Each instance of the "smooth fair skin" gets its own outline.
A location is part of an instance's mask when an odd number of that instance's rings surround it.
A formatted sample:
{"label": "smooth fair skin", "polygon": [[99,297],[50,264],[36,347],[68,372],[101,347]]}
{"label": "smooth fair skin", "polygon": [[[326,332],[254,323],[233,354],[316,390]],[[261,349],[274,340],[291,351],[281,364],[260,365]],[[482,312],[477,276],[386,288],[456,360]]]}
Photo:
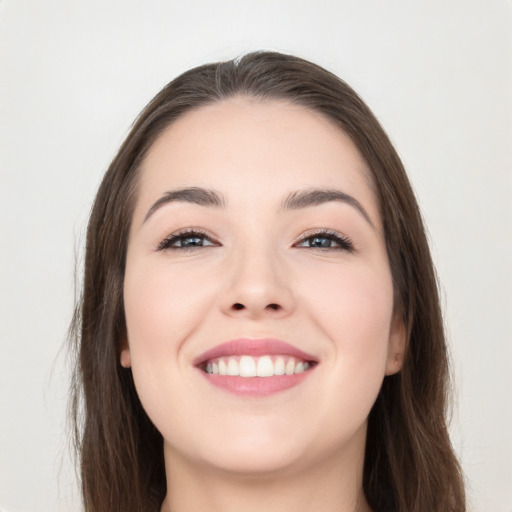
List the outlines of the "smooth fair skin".
{"label": "smooth fair skin", "polygon": [[[385,376],[399,371],[404,347],[404,327],[393,315],[393,287],[378,206],[366,166],[350,139],[323,116],[297,105],[237,97],[187,113],[160,135],[143,164],[129,240],[124,290],[128,337],[121,354],[121,365],[132,368],[137,391],[145,410],[163,436],[168,492],[161,512],[261,512],[311,512],[369,512],[361,487],[367,418]],[[269,338],[279,338],[316,357],[319,363],[299,386],[264,397],[242,397],[214,386],[191,363],[197,356],[220,343],[239,338]],[[175,193],[192,187],[197,192]],[[328,189],[328,195],[310,192]],[[182,233],[192,229],[200,234]]]}

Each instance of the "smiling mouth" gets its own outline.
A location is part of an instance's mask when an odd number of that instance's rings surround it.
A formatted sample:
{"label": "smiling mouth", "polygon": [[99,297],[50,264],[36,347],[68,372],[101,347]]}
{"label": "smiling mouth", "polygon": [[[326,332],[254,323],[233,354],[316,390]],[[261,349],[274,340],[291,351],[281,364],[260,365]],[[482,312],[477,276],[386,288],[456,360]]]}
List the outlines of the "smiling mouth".
{"label": "smiling mouth", "polygon": [[318,359],[294,346],[279,339],[267,338],[258,339],[246,338],[240,338],[223,343],[212,348],[200,355],[192,363],[204,378],[213,386],[242,397],[264,397],[290,389],[300,385],[312,372],[313,368],[319,364]]}
{"label": "smiling mouth", "polygon": [[238,356],[220,357],[208,360],[199,366],[207,374],[223,376],[232,376],[245,378],[260,377],[269,377],[300,374],[305,372],[314,366],[317,362],[304,360],[296,357],[284,355],[263,355],[258,357],[254,357],[249,355],[236,355]]}

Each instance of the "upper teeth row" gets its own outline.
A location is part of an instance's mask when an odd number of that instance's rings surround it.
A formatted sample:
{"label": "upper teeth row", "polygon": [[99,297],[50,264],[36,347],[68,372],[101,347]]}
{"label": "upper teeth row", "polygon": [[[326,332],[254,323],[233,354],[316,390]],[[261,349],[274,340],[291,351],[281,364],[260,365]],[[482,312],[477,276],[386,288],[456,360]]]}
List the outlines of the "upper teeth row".
{"label": "upper teeth row", "polygon": [[250,356],[244,355],[245,356],[219,358],[208,362],[206,366],[206,373],[213,374],[246,377],[270,377],[276,375],[290,375],[304,372],[310,367],[310,363],[298,360],[293,357],[278,356],[273,359],[272,357],[267,355],[255,358]]}

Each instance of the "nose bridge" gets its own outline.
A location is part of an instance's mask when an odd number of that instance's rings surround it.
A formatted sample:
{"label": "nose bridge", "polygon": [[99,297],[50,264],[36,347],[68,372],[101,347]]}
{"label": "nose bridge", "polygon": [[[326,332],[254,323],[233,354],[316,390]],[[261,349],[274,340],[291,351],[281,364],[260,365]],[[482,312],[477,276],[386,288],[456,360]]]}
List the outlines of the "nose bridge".
{"label": "nose bridge", "polygon": [[224,311],[231,314],[243,314],[253,317],[262,315],[281,316],[286,315],[292,308],[292,299],[290,287],[287,281],[281,256],[268,237],[259,241],[253,240],[235,248],[228,262],[227,281],[224,295],[222,302]]}

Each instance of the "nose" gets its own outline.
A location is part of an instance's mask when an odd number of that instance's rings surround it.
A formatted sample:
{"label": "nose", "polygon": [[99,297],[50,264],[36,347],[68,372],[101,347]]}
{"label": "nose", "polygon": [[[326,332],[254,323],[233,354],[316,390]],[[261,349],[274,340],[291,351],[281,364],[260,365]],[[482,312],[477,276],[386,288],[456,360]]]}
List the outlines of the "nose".
{"label": "nose", "polygon": [[278,256],[270,251],[256,251],[252,250],[237,254],[236,259],[228,263],[230,267],[225,274],[225,287],[221,297],[221,308],[224,314],[235,317],[242,317],[255,320],[266,318],[284,318],[292,312],[294,307],[294,299],[291,287],[292,284],[288,278],[285,266]]}

